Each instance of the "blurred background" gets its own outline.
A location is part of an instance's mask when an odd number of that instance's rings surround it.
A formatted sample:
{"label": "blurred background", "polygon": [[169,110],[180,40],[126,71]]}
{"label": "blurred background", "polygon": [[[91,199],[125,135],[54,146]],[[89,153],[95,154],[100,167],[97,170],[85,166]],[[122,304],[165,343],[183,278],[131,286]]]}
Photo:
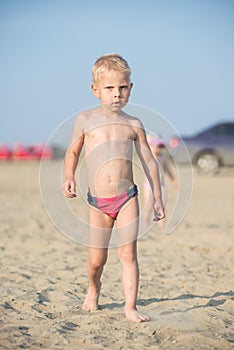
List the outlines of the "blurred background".
{"label": "blurred background", "polygon": [[0,0],[0,43],[1,47],[0,64],[0,118],[1,122],[0,135],[0,143],[14,148],[16,144],[30,145],[46,143],[53,132],[69,117],[84,109],[95,106],[98,102],[93,96],[90,88],[91,82],[91,68],[97,58],[106,53],[118,52],[127,59],[132,69],[132,79],[134,86],[130,102],[156,111],[165,117],[180,134],[194,134],[203,128],[220,121],[234,120],[234,101],[233,97],[234,77],[234,0],[147,0],[139,2],[120,0],[116,2],[105,1],[53,0]]}

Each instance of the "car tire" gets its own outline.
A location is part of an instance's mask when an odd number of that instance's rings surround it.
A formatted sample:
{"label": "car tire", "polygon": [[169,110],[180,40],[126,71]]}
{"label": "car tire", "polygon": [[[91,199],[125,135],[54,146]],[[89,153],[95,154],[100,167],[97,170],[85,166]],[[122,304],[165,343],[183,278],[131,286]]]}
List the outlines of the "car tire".
{"label": "car tire", "polygon": [[211,153],[201,153],[197,159],[196,164],[199,171],[200,172],[203,174],[207,175],[211,175],[217,173],[219,169],[219,160],[217,156],[215,154]]}

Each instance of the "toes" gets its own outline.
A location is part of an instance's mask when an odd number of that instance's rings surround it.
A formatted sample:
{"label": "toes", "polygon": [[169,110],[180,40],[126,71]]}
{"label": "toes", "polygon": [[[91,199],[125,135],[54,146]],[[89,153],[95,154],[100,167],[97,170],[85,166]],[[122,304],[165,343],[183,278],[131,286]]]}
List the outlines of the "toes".
{"label": "toes", "polygon": [[141,322],[147,322],[151,319],[149,317],[145,315],[139,314],[138,316]]}
{"label": "toes", "polygon": [[141,322],[147,322],[151,319],[146,315],[140,314],[140,313],[136,311],[132,311],[134,312],[126,313],[126,318],[131,321],[134,322],[140,323]]}
{"label": "toes", "polygon": [[151,320],[150,319],[148,316],[145,316],[141,317],[141,318],[143,322],[147,322]]}

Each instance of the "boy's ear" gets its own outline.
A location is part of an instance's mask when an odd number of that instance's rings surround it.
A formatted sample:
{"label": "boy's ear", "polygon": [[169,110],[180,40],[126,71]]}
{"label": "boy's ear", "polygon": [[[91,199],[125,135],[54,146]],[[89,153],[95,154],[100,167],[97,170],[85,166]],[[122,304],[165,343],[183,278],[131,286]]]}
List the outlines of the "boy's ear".
{"label": "boy's ear", "polygon": [[98,98],[99,98],[99,93],[97,85],[93,84],[92,83],[91,88],[95,97]]}
{"label": "boy's ear", "polygon": [[132,81],[129,85],[130,87],[129,96],[130,96],[133,85]]}

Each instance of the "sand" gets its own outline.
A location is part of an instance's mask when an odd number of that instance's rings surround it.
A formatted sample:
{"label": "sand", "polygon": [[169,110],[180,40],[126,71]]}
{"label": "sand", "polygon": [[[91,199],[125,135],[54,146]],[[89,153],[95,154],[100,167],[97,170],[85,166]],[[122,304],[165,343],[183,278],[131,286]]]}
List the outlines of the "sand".
{"label": "sand", "polygon": [[[150,323],[135,324],[125,320],[123,312],[124,301],[121,280],[121,269],[115,248],[111,248],[102,281],[103,287],[100,298],[100,308],[96,313],[88,314],[80,309],[88,288],[86,272],[87,248],[68,239],[57,230],[51,222],[42,205],[38,182],[39,164],[35,162],[21,163],[7,163],[1,162],[0,170],[1,219],[0,223],[1,241],[1,265],[0,312],[1,349],[79,349],[83,350],[108,349],[167,349],[232,349],[234,345],[234,210],[234,169],[224,169],[217,176],[207,177],[194,173],[194,187],[190,207],[183,221],[172,234],[166,235],[155,226],[139,240],[140,282],[138,304],[138,309],[151,316]],[[169,193],[175,190],[169,183]]]}

